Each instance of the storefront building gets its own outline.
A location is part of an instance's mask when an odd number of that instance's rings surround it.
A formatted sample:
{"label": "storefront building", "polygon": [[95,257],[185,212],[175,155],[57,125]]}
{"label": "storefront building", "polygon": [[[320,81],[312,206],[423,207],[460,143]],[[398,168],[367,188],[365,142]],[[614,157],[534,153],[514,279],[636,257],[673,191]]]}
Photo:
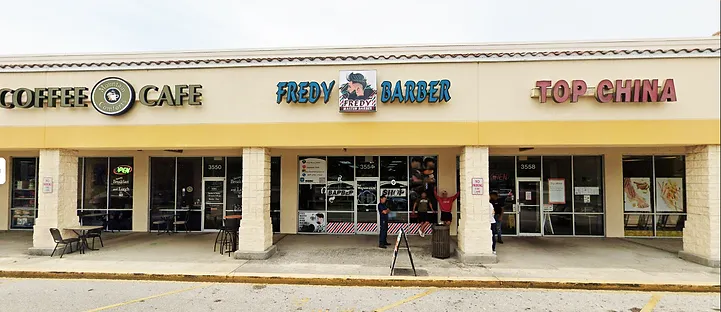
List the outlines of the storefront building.
{"label": "storefront building", "polygon": [[466,46],[395,47],[256,51],[17,57],[0,57],[0,156],[6,161],[0,190],[0,230],[34,230],[34,252],[52,248],[48,228],[84,224],[103,224],[112,231],[158,231],[157,220],[169,215],[188,222],[188,231],[216,231],[225,216],[239,214],[243,217],[239,257],[266,257],[273,253],[272,233],[354,235],[378,233],[376,205],[380,195],[388,196],[391,213],[390,232],[419,233],[415,201],[425,195],[437,209],[437,191],[459,196],[453,207],[452,234],[458,235],[459,255],[467,261],[492,261],[488,211],[489,193],[496,193],[504,203],[503,235],[602,237],[677,237],[684,240],[684,258],[718,267],[719,207],[719,38],[705,39]]}

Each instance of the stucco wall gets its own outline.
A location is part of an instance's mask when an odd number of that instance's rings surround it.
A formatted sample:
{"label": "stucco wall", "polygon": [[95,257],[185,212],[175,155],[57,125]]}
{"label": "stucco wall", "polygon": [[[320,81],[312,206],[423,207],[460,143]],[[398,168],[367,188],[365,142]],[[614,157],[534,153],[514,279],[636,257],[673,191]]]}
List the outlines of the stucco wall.
{"label": "stucco wall", "polygon": [[[0,126],[6,126],[139,125],[279,123],[426,121],[536,121],[559,120],[663,120],[719,118],[719,94],[715,91],[719,83],[719,58],[681,58],[673,59],[593,60],[478,63],[468,63],[326,66],[297,66],[154,70],[11,73],[0,73],[0,88],[64,86],[85,86],[91,89],[100,79],[110,76],[117,76],[125,79],[135,86],[136,92],[143,85],[201,84],[203,88],[203,105],[199,107],[145,107],[139,104],[122,117],[110,117],[99,114],[91,107],[0,110]],[[350,70],[376,69],[378,81],[432,80],[447,79],[451,81],[451,102],[437,104],[381,104],[376,114],[339,114],[337,105],[338,101],[339,70]],[[590,87],[605,79],[674,79],[678,96],[677,103],[621,103],[599,104],[592,98],[584,98],[576,104],[539,103],[529,95],[537,80],[584,79]],[[275,104],[276,84],[280,81],[325,81],[336,80],[336,87],[328,104]]]}

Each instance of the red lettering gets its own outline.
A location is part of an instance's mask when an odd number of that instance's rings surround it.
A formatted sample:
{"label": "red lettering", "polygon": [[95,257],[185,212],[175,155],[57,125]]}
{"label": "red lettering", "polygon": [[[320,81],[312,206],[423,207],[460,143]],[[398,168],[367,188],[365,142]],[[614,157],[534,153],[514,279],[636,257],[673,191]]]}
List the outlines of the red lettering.
{"label": "red lettering", "polygon": [[641,80],[639,79],[635,79],[633,83],[632,102],[640,102],[641,92]]}
{"label": "red lettering", "polygon": [[605,80],[600,81],[596,89],[595,94],[596,100],[601,103],[607,103],[612,101],[613,97],[613,95],[609,92],[612,88],[613,87],[613,83],[609,80],[607,79],[603,79]]}
{"label": "red lettering", "polygon": [[631,96],[632,84],[631,80],[616,80],[615,87],[615,97],[614,102],[630,102]]}
{"label": "red lettering", "polygon": [[572,83],[572,87],[571,102],[573,103],[578,102],[579,97],[585,94],[587,90],[587,84],[582,80],[573,80]]}
{"label": "red lettering", "polygon": [[544,80],[542,81],[538,81],[536,82],[536,86],[539,90],[540,91],[540,95],[539,97],[540,103],[546,103],[547,99],[547,90],[551,85],[552,84],[550,80]]}
{"label": "red lettering", "polygon": [[558,103],[562,103],[567,101],[569,99],[570,95],[570,88],[568,83],[564,80],[560,80],[555,83],[553,87],[552,94],[554,102]]}
{"label": "red lettering", "polygon": [[658,102],[658,88],[659,86],[658,79],[649,80],[644,78],[643,83],[642,91],[643,95],[640,102]]}
{"label": "red lettering", "polygon": [[675,84],[673,79],[666,79],[663,86],[659,100],[659,102],[675,102],[677,101],[677,97],[675,88]]}

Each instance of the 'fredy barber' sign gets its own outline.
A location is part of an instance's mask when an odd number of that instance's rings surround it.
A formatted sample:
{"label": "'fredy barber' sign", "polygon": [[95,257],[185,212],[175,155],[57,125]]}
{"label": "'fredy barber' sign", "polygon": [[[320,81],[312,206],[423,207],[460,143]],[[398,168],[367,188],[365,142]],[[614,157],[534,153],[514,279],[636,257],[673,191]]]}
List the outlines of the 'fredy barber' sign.
{"label": "'fredy barber' sign", "polygon": [[583,80],[573,80],[569,83],[567,80],[559,80],[554,82],[550,80],[542,80],[536,81],[535,87],[531,93],[531,97],[538,98],[540,103],[546,103],[548,98],[551,98],[555,103],[578,102],[580,97],[588,97],[593,96],[600,103],[608,103],[612,102],[623,103],[635,102],[640,103],[674,102],[677,101],[676,89],[673,79],[666,79],[661,83],[659,79],[618,79],[614,81],[607,79],[603,79],[594,86],[590,86]]}

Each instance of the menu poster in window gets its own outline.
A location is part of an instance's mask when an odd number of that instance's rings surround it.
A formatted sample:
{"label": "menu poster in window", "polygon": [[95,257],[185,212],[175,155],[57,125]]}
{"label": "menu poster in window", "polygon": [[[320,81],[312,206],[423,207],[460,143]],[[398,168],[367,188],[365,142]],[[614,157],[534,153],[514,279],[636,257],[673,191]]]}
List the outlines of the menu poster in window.
{"label": "menu poster in window", "polygon": [[549,192],[549,196],[548,203],[551,204],[566,204],[565,193],[565,179],[559,178],[549,178],[548,181]]}
{"label": "menu poster in window", "polygon": [[307,158],[299,161],[299,184],[326,184],[327,170],[327,165],[326,160],[317,158]]}
{"label": "menu poster in window", "polygon": [[299,223],[298,232],[303,233],[322,233],[326,231],[327,223],[327,219],[324,211],[320,211],[312,212],[305,211],[303,212],[299,212]]}
{"label": "menu poster in window", "polygon": [[206,204],[223,204],[224,200],[223,199],[223,181],[205,181],[205,197],[204,199]]}
{"label": "menu poster in window", "polygon": [[242,198],[242,176],[237,176],[229,179],[229,187],[230,187],[229,191],[232,195],[230,196],[236,197],[240,199]]}
{"label": "menu poster in window", "polygon": [[624,210],[627,212],[651,212],[651,185],[650,178],[623,178],[624,198]]}
{"label": "menu poster in window", "polygon": [[132,185],[131,181],[132,175],[132,167],[128,165],[121,165],[113,168],[110,182],[110,197],[132,197]]}
{"label": "menu poster in window", "polygon": [[655,194],[656,198],[657,212],[683,212],[683,178],[656,178],[656,190]]}

